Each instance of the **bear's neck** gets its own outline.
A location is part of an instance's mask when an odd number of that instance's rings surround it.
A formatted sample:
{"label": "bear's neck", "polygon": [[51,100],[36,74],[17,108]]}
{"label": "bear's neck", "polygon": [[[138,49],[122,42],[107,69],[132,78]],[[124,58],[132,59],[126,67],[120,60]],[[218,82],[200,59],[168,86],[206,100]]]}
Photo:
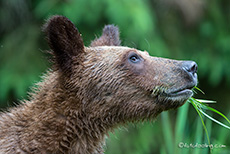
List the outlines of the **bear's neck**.
{"label": "bear's neck", "polygon": [[[60,153],[76,153],[83,154],[87,153],[92,154],[103,153],[104,139],[108,132],[114,128],[116,124],[109,122],[111,117],[106,117],[94,116],[93,111],[84,106],[83,107],[84,103],[80,101],[81,99],[71,95],[71,93],[65,90],[58,85],[57,79],[52,74],[46,80],[39,84],[39,88],[37,92],[32,97],[31,101],[26,103],[24,110],[33,111],[28,113],[27,117],[31,117],[26,121],[30,121],[29,126],[25,132],[33,130],[30,139],[25,137],[25,141],[31,142],[36,141],[36,144],[27,144],[33,148],[33,146],[42,148],[37,152]],[[22,149],[26,152],[28,150]],[[23,134],[26,136],[27,134]]]}

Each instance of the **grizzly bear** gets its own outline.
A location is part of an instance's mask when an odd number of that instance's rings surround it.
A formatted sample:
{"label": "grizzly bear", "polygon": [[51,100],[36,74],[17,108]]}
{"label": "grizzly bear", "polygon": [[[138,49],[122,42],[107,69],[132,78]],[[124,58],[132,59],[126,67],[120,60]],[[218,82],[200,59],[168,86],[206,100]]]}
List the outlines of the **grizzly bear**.
{"label": "grizzly bear", "polygon": [[192,61],[181,61],[152,57],[146,51],[142,51],[132,48],[120,46],[119,32],[117,27],[112,25],[105,26],[102,36],[94,40],[89,47],[85,47],[81,35],[70,20],[62,16],[53,16],[47,22],[44,27],[48,42],[51,49],[50,53],[53,55],[53,67],[47,72],[42,81],[36,87],[28,100],[24,100],[21,104],[0,115],[0,153],[13,154],[58,154],[62,153],[69,154],[102,154],[106,135],[115,128],[128,122],[132,122],[153,119],[163,111],[177,108],[182,105],[191,97],[193,93],[191,89],[197,84],[197,64]]}

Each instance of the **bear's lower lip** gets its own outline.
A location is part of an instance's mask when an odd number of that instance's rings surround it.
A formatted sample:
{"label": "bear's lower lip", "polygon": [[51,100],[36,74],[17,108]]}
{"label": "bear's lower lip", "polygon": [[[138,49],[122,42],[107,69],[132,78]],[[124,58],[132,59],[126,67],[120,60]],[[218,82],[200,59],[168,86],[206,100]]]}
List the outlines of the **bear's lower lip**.
{"label": "bear's lower lip", "polygon": [[193,93],[192,88],[196,85],[186,85],[188,86],[184,86],[179,88],[170,88],[166,90],[164,89],[166,88],[157,88],[155,91],[155,89],[151,91],[151,95],[152,97],[157,96],[165,98],[180,99],[185,99],[185,100],[189,98],[193,95]]}
{"label": "bear's lower lip", "polygon": [[175,109],[181,106],[191,97],[192,97],[193,93],[193,91],[189,88],[185,88],[187,89],[182,89],[170,91],[166,92],[166,91],[162,93],[157,97],[158,99],[161,103],[161,104],[163,103],[164,110]]}
{"label": "bear's lower lip", "polygon": [[179,90],[167,93],[164,94],[168,97],[184,97],[188,98],[192,96],[193,95],[193,91],[190,89],[182,89],[184,90]]}
{"label": "bear's lower lip", "polygon": [[195,88],[193,87],[197,85],[195,84],[188,84],[188,85],[178,88],[174,88],[170,90],[164,92],[166,93],[162,94],[165,96],[163,97],[166,97],[170,99],[170,98],[174,100],[176,99],[177,100],[186,100],[190,98],[191,96],[192,98],[193,93],[192,88]]}

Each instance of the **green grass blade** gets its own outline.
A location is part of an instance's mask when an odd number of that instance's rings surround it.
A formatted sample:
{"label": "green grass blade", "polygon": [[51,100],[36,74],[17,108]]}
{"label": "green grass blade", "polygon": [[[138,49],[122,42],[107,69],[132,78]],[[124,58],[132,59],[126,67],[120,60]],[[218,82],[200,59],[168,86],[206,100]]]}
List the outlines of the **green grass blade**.
{"label": "green grass blade", "polygon": [[209,100],[197,99],[195,99],[199,102],[204,103],[216,103],[216,101]]}
{"label": "green grass blade", "polygon": [[203,109],[207,110],[207,105],[204,105],[196,101],[193,101],[193,104],[194,102],[199,109]]}
{"label": "green grass blade", "polygon": [[173,135],[171,125],[169,118],[168,112],[164,112],[161,114],[162,120],[164,139],[167,146],[166,145],[167,151],[168,154],[173,154],[174,149],[175,145],[173,145],[174,141],[173,143]]}
{"label": "green grass blade", "polygon": [[205,94],[202,90],[195,86],[194,89],[197,89],[199,91],[203,94]]}
{"label": "green grass blade", "polygon": [[[178,144],[183,140],[185,131],[186,123],[186,122],[188,118],[188,110],[190,105],[187,103],[185,104],[178,110],[176,122],[175,131],[175,143]],[[178,153],[177,154],[181,153],[185,154],[187,152],[183,149],[175,148],[175,149],[174,153]]]}
{"label": "green grass blade", "polygon": [[226,128],[229,129],[230,129],[230,127],[224,124],[213,118],[204,112],[202,110],[198,109],[201,113],[211,120]]}
{"label": "green grass blade", "polygon": [[[192,104],[198,114],[200,118],[204,129],[207,137],[207,140],[210,146],[210,142],[209,135],[207,129],[207,128],[211,130],[211,122],[213,121],[225,128],[230,129],[230,126],[226,125],[219,121],[213,118],[209,115],[204,112],[204,111],[208,110],[213,112],[224,118],[229,124],[230,122],[230,120],[223,114],[217,110],[213,108],[208,105],[210,103],[216,103],[216,101],[205,100],[201,99],[196,99],[192,97],[190,98],[189,98],[188,102]],[[203,119],[203,115],[204,116],[212,121],[207,121],[208,127],[206,127]],[[196,87],[195,86],[193,90],[196,89],[202,93],[204,94],[204,92],[198,88]],[[212,153],[212,150],[209,146],[210,153]]]}
{"label": "green grass blade", "polygon": [[[229,141],[229,130],[223,127],[222,126],[219,130],[218,128],[218,132],[219,136],[218,134],[216,141],[218,141],[218,143],[222,143],[223,144],[228,142],[229,144],[228,139]],[[215,149],[215,154],[219,154],[221,150],[222,149]],[[230,117],[230,113],[226,116]],[[230,150],[228,147],[229,151],[228,154],[230,151]]]}
{"label": "green grass blade", "polygon": [[[209,134],[210,134],[210,139],[212,136],[212,127],[213,121],[209,120],[206,120],[205,123],[207,129]],[[206,148],[202,150],[202,153],[211,154],[213,153],[213,149],[211,148]],[[207,142],[208,141],[204,139],[203,143]],[[210,143],[212,142],[214,141],[210,141]]]}
{"label": "green grass blade", "polygon": [[214,112],[218,114],[223,117],[226,121],[228,121],[229,124],[230,122],[230,120],[223,114],[217,110],[211,107],[206,105],[207,104],[202,104],[204,103],[196,99],[192,98],[192,100],[193,100],[203,105],[203,106],[200,107],[204,107],[204,108]]}
{"label": "green grass blade", "polygon": [[184,131],[186,124],[187,117],[189,106],[189,104],[184,104],[183,107],[181,107],[178,111],[176,123],[176,128],[175,130],[176,134],[175,132],[176,139],[180,140],[179,141],[183,138],[183,134],[185,133],[181,133]]}
{"label": "green grass blade", "polygon": [[209,145],[210,145],[210,141],[207,129],[204,122],[201,114],[199,110],[198,109],[198,108],[195,103],[191,101],[191,103],[194,107],[198,114],[201,120],[203,127],[205,131],[206,135]]}
{"label": "green grass blade", "polygon": [[[197,122],[196,127],[195,131],[196,129],[195,136],[195,142],[198,143],[202,143],[203,132],[202,125],[199,119],[199,117],[196,118],[196,124]],[[200,154],[201,153],[201,149],[199,148],[195,148],[193,152],[193,154]]]}
{"label": "green grass blade", "polygon": [[218,114],[224,118],[225,120],[226,118],[226,122],[227,120],[229,124],[230,122],[230,120],[223,114],[217,110],[211,107],[207,106],[206,106],[208,109]]}

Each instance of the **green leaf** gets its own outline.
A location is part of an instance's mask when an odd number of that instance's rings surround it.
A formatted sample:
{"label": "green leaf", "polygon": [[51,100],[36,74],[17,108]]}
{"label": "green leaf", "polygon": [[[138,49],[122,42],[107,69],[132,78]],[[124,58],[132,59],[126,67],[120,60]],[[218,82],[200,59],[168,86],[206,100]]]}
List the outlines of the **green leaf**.
{"label": "green leaf", "polygon": [[195,86],[194,89],[198,90],[199,91],[203,94],[205,94],[202,90]]}
{"label": "green leaf", "polygon": [[196,101],[204,103],[216,103],[216,101],[208,100],[199,99],[195,99]]}
{"label": "green leaf", "polygon": [[[202,116],[200,112],[200,110],[198,110],[198,108],[196,104],[192,101],[191,102],[191,103],[194,107],[198,114],[201,120],[203,127],[205,131],[208,142],[210,145],[210,141],[207,129],[203,120]],[[211,150],[211,149],[210,148],[210,150]]]}
{"label": "green leaf", "polygon": [[218,114],[228,121],[229,124],[230,122],[230,120],[223,114],[217,110],[213,108],[208,106],[205,104],[202,103],[205,102],[216,102],[214,101],[201,100],[201,101],[197,99],[192,98],[192,100],[193,100],[198,103],[200,104],[200,106],[204,108],[214,112]]}
{"label": "green leaf", "polygon": [[230,129],[230,127],[224,124],[213,118],[198,108],[199,111],[208,118],[213,121],[224,127],[228,129]]}

